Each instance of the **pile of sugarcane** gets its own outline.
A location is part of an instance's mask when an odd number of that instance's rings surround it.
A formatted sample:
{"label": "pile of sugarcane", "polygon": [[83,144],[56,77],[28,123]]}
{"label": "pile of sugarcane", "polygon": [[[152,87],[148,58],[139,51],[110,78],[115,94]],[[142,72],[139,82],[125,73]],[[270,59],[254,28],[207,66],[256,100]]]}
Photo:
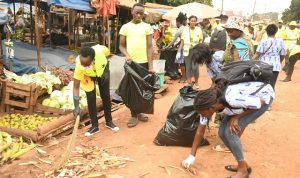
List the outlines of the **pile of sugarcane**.
{"label": "pile of sugarcane", "polygon": [[23,141],[22,137],[19,138],[13,137],[7,133],[5,132],[0,131],[0,165],[2,165],[8,161],[17,159],[19,157],[26,153],[35,147],[35,146],[33,143],[29,144]]}
{"label": "pile of sugarcane", "polygon": [[[70,156],[70,158],[63,167],[56,172],[52,171],[47,172],[39,177],[43,177],[56,176],[61,178],[64,177],[89,177],[92,175],[97,175],[101,174],[104,175],[103,171],[112,168],[117,168],[126,166],[126,161],[136,161],[129,158],[121,157],[109,154],[105,148],[100,148],[96,146],[95,147],[83,148],[77,146]],[[102,176],[97,176],[100,177]],[[114,177],[116,176],[111,176]]]}

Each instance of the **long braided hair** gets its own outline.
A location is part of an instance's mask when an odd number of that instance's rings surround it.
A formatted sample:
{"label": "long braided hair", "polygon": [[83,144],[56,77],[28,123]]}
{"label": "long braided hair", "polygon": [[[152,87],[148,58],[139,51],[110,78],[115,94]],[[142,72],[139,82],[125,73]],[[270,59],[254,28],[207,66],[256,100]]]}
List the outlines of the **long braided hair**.
{"label": "long braided hair", "polygon": [[195,65],[198,64],[202,65],[205,64],[210,64],[212,61],[212,57],[214,52],[208,45],[201,43],[200,43],[196,45],[191,49],[190,54],[189,54],[192,60],[192,61]]}
{"label": "long braided hair", "polygon": [[194,110],[205,109],[209,108],[213,105],[218,102],[220,102],[220,98],[221,98],[227,86],[228,82],[227,80],[221,79],[217,81],[216,81],[212,87],[208,89],[204,90],[200,90],[196,96],[194,102]]}
{"label": "long braided hair", "polygon": [[181,24],[185,24],[183,23],[187,21],[187,17],[186,14],[185,14],[181,12],[180,12],[176,19],[176,21],[180,23]]}

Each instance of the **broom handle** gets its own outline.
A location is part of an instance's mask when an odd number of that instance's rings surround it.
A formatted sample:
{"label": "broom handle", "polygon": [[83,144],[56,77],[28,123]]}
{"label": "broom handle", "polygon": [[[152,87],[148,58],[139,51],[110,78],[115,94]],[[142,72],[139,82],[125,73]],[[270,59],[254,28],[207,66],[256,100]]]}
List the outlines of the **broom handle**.
{"label": "broom handle", "polygon": [[72,151],[74,150],[76,139],[78,129],[80,118],[81,117],[77,116],[74,127],[73,132],[68,142],[67,149],[65,151],[64,155],[63,155],[61,160],[58,165],[55,169],[55,172],[62,168],[65,164],[69,158]]}

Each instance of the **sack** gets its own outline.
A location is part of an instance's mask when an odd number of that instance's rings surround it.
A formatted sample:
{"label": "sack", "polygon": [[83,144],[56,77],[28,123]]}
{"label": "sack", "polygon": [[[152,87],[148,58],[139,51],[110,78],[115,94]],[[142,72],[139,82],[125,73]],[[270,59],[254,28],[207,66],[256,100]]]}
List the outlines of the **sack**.
{"label": "sack", "polygon": [[216,84],[220,79],[224,79],[228,81],[228,84],[233,84],[245,82],[255,81],[259,81],[264,83],[268,83],[272,80],[273,74],[273,66],[266,63],[262,61],[252,60],[248,61],[235,61],[227,64],[223,66],[220,73],[217,76],[215,82]]}
{"label": "sack", "polygon": [[215,29],[210,39],[209,47],[211,47],[213,49],[221,50],[225,51],[226,47],[227,37],[226,31],[225,29],[219,30],[220,29]]}
{"label": "sack", "polygon": [[122,80],[116,93],[121,96],[123,102],[126,106],[132,110],[137,113],[141,113],[152,114],[154,113],[154,92],[160,89],[159,77],[155,74],[150,74],[147,69],[138,64],[134,62],[129,62],[124,65],[125,71],[125,75]]}
{"label": "sack", "polygon": [[[198,92],[191,89],[193,88],[188,86],[181,89],[180,92],[181,93],[176,99],[170,109],[167,116],[167,120],[165,124],[159,132],[154,140],[154,143],[159,146],[192,146],[194,138],[197,128],[199,124],[199,115],[194,109],[194,100]],[[207,144],[207,140],[204,139],[202,142],[202,145]]]}

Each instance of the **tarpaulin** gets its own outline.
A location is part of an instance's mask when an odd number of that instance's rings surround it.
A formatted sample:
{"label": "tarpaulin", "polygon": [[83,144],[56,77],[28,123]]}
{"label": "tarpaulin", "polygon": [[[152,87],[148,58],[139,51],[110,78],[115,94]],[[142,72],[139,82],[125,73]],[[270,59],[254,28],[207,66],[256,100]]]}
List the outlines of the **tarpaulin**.
{"label": "tarpaulin", "polygon": [[64,7],[71,9],[78,10],[82,11],[95,12],[95,9],[91,7],[90,2],[90,0],[49,0],[47,1],[50,6],[51,4],[59,6]]}
{"label": "tarpaulin", "polygon": [[91,0],[91,6],[95,8],[96,8],[97,15],[98,14],[102,16],[109,17],[107,16],[112,16],[116,15],[116,3],[119,1],[117,0]]}

